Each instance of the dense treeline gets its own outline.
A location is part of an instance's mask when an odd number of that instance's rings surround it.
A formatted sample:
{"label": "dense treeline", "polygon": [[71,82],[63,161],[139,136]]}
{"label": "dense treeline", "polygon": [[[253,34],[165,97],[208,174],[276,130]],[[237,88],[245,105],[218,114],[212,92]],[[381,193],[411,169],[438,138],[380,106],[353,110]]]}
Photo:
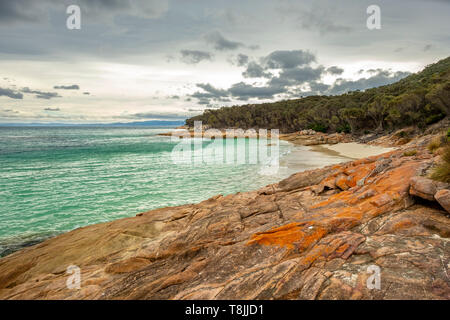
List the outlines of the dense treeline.
{"label": "dense treeline", "polygon": [[207,110],[201,115],[186,120],[186,124],[192,127],[194,122],[198,120],[211,127],[218,128],[228,128],[237,127],[245,129],[252,128],[278,128],[284,133],[308,129],[324,132],[350,132],[357,133],[379,131],[413,125],[423,128],[442,119],[450,114],[450,57],[428,66],[422,72],[411,75],[394,84],[383,86],[362,91],[355,91],[337,96],[314,96],[298,99],[279,101],[279,102],[227,107],[213,110]]}

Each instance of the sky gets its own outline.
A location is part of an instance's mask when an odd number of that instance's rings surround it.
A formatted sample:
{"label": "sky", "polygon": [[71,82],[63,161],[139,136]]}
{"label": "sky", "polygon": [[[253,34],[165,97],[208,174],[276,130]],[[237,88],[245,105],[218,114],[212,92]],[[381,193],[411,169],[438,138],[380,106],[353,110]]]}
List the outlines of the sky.
{"label": "sky", "polygon": [[[317,94],[331,95],[393,83],[404,77],[448,56],[450,51],[450,0],[238,0],[0,0],[0,123],[101,123],[183,119],[196,115],[209,108],[292,99]],[[81,10],[80,29],[68,29],[66,23],[70,15],[65,12],[70,5],[78,5]],[[381,29],[367,28],[367,9],[371,4],[380,7]]]}

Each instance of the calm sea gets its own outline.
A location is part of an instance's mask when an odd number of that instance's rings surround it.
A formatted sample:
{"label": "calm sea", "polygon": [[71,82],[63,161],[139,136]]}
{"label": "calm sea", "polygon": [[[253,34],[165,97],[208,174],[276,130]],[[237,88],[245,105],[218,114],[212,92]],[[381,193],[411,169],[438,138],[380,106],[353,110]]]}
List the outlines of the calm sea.
{"label": "calm sea", "polygon": [[[158,136],[158,133],[171,131],[167,128],[73,127],[2,127],[0,131],[0,257],[8,254],[24,246],[30,245],[57,234],[83,226],[131,216],[152,209],[201,201],[217,194],[227,194],[255,189],[280,180],[297,171],[343,161],[344,159],[311,152],[305,147],[296,147],[286,142],[280,141],[281,166],[277,173],[270,175],[261,174],[261,164],[205,164],[198,166],[173,163],[171,153],[176,144],[170,137]],[[237,150],[243,150],[250,139],[236,139]],[[211,142],[205,142],[204,148]]]}

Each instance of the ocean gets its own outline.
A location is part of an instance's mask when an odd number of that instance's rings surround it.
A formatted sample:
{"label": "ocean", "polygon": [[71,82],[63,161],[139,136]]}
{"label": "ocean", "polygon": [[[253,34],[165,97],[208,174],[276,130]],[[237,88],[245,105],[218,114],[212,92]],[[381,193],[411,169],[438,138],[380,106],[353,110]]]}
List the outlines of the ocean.
{"label": "ocean", "polygon": [[[219,194],[225,195],[238,192],[253,190],[278,181],[298,171],[340,162],[346,159],[310,151],[307,147],[296,146],[284,141],[279,142],[280,167],[276,172],[264,173],[263,163],[204,163],[197,165],[173,162],[173,149],[178,144],[169,137],[156,134],[171,131],[171,128],[137,127],[1,127],[0,132],[0,256],[4,256],[25,246],[32,245],[52,236],[87,225],[109,221],[120,218],[134,216],[138,213],[158,208],[198,202]],[[250,139],[235,139],[237,154],[245,152]],[[214,148],[211,142],[200,142],[201,148]]]}

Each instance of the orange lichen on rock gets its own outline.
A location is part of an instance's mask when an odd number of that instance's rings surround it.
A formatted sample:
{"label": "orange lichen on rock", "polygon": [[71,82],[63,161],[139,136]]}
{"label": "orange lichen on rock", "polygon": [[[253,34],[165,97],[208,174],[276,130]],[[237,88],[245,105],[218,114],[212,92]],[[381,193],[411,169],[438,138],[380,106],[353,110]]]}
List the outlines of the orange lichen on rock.
{"label": "orange lichen on rock", "polygon": [[[312,206],[312,209],[326,208],[339,201],[353,207],[358,204],[361,211],[374,210],[374,207],[380,207],[393,201],[398,200],[403,196],[407,195],[409,186],[408,183],[410,177],[414,176],[417,167],[417,163],[412,162],[396,168],[385,174],[377,181],[370,186],[373,196],[360,198],[361,193],[357,193],[356,190],[350,190],[344,191],[332,196],[326,200]],[[363,170],[364,172],[368,172],[370,170]]]}
{"label": "orange lichen on rock", "polygon": [[321,226],[301,223],[291,223],[286,225],[269,230],[265,232],[260,232],[253,235],[247,245],[255,244],[256,243],[262,245],[276,245],[293,249],[296,247],[302,252],[312,244],[319,240],[328,233],[327,229]]}
{"label": "orange lichen on rock", "polygon": [[[357,165],[352,165],[342,169],[332,175],[339,177],[349,185],[355,187],[331,196],[326,200],[311,206],[314,214],[310,215],[311,220],[300,223],[292,223],[263,232],[253,234],[248,244],[257,243],[261,245],[278,245],[292,249],[296,247],[301,251],[305,250],[329,233],[348,230],[372,218],[389,211],[394,211],[404,207],[404,200],[408,195],[408,181],[416,172],[418,165],[414,160],[384,173],[377,172],[377,180],[369,186],[356,187],[357,181],[371,174],[376,167],[376,163],[370,159],[366,160],[357,161]],[[331,181],[331,176],[327,176],[320,184]],[[348,176],[343,175],[344,171]],[[337,180],[336,185],[340,184]]]}
{"label": "orange lichen on rock", "polygon": [[358,234],[351,233],[351,232],[346,231],[338,235],[332,235],[322,240],[316,245],[309,250],[301,259],[299,263],[301,265],[307,267],[314,263],[316,261],[320,259],[324,259],[329,260],[336,258],[340,258],[347,259],[361,243],[365,240],[363,236]]}

